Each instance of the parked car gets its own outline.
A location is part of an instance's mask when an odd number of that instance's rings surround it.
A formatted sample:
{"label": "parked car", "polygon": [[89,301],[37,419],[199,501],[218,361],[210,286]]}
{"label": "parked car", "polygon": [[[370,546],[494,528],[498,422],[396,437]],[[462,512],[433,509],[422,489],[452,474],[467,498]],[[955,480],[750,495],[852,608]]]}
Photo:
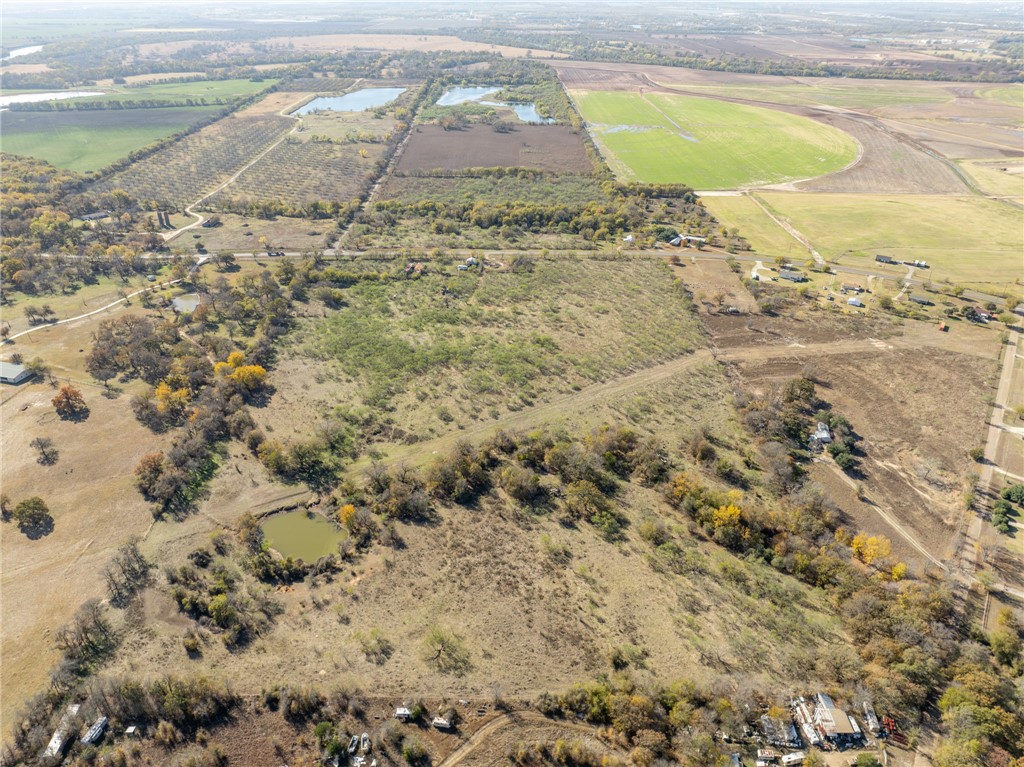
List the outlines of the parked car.
{"label": "parked car", "polygon": [[359,736],[353,735],[349,742],[348,750],[349,754],[355,754],[359,747]]}
{"label": "parked car", "polygon": [[360,740],[361,750],[364,752],[369,752],[371,748],[371,742],[368,733],[365,732],[361,734]]}

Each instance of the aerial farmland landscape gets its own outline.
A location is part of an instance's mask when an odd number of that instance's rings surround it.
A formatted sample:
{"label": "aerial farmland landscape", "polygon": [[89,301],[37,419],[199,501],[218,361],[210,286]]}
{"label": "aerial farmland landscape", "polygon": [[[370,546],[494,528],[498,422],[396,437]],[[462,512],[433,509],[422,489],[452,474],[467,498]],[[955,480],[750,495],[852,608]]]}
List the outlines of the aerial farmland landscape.
{"label": "aerial farmland landscape", "polygon": [[1024,767],[1024,10],[995,0],[890,3],[828,0],[608,3],[218,0],[4,2],[0,20],[0,766],[273,767]]}

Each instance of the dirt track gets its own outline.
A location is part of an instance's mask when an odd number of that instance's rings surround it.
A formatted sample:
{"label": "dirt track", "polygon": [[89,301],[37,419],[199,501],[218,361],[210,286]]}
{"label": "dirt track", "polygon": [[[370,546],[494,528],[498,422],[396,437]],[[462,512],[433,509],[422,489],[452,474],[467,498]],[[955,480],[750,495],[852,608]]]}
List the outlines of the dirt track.
{"label": "dirt track", "polygon": [[[594,735],[594,728],[579,723],[553,720],[533,711],[521,711],[497,716],[478,730],[464,743],[439,763],[438,767],[455,767],[475,755],[478,750],[485,750],[493,746],[490,742],[499,732],[513,726],[517,728],[516,738],[522,740],[522,729],[525,724],[532,724],[560,731],[568,730],[592,736]],[[492,750],[490,761],[501,761],[505,756],[504,749],[495,755]]]}

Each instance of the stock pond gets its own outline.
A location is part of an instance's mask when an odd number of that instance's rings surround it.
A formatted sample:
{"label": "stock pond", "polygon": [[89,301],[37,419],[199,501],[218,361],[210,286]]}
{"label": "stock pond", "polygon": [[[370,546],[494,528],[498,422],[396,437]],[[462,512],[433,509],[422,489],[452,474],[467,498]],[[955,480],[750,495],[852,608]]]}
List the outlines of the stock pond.
{"label": "stock pond", "polygon": [[519,103],[503,102],[484,100],[485,96],[498,92],[501,88],[490,86],[467,86],[465,87],[454,87],[445,92],[435,104],[439,106],[452,106],[472,102],[476,102],[486,106],[502,107],[512,109],[518,118],[524,123],[541,124],[552,124],[555,120],[541,116],[537,110],[536,104],[527,102]]}
{"label": "stock pond", "polygon": [[359,112],[385,105],[392,101],[407,90],[406,88],[370,88],[356,91],[337,97],[318,97],[295,110],[290,114],[299,116],[318,111]]}
{"label": "stock pond", "polygon": [[347,537],[345,531],[318,514],[300,510],[269,516],[261,525],[267,544],[278,551],[282,556],[305,560],[308,564],[314,562],[321,557],[336,552],[338,544]]}

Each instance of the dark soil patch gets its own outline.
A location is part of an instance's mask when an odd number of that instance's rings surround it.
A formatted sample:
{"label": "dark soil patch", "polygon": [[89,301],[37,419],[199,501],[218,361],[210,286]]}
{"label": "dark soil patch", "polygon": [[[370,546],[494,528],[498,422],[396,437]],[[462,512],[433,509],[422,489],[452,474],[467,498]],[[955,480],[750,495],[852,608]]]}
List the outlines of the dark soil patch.
{"label": "dark soil patch", "polygon": [[454,170],[478,167],[521,167],[562,172],[591,173],[592,165],[586,153],[582,136],[566,126],[555,125],[543,126],[526,125],[517,127],[509,133],[499,133],[488,125],[473,125],[461,130],[446,131],[437,125],[421,125],[416,128],[397,166],[397,172],[404,173],[439,169]]}

